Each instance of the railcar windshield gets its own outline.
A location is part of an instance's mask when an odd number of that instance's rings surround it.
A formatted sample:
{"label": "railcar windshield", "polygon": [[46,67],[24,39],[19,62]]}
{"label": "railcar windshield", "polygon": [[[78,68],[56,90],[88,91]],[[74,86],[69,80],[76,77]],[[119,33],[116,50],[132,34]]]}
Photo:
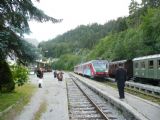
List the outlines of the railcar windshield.
{"label": "railcar windshield", "polygon": [[93,65],[95,69],[99,69],[106,70],[108,66],[107,65],[107,61],[95,61],[94,60]]}

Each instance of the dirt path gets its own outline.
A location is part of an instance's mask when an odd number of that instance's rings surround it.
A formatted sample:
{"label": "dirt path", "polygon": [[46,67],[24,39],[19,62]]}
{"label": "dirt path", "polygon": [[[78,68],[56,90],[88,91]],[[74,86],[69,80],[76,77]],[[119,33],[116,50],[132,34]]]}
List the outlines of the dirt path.
{"label": "dirt path", "polygon": [[[40,120],[68,120],[68,113],[67,98],[66,89],[65,80],[61,82],[58,82],[57,79],[53,78],[53,74],[51,73],[45,73],[44,76],[44,81],[42,87],[43,88],[39,88],[36,93],[32,96],[31,100],[24,108],[21,113],[17,116],[16,116],[14,120],[34,120],[37,115],[38,111],[40,115]],[[37,79],[35,75],[31,75],[33,76],[30,76],[31,83],[38,85],[37,84]],[[40,106],[44,103],[46,105],[41,108]],[[68,77],[66,73],[64,76],[65,76],[64,79]],[[39,110],[42,109],[42,111]],[[41,112],[44,111],[46,112]]]}

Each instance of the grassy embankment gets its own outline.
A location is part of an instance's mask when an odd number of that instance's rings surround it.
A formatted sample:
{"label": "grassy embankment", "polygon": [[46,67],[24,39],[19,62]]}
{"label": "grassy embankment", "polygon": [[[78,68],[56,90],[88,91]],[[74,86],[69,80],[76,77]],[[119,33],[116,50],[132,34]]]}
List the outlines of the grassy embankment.
{"label": "grassy embankment", "polygon": [[15,115],[17,114],[22,110],[23,106],[27,104],[29,101],[33,93],[35,92],[36,88],[35,86],[28,84],[25,85],[20,87],[16,87],[16,88],[13,92],[9,93],[0,93],[0,112],[4,111],[4,110],[13,105],[16,105],[12,107],[14,108],[8,111],[10,112],[8,112],[4,114],[2,115],[4,116],[0,116],[0,120],[7,120],[13,118],[13,116],[17,116]]}

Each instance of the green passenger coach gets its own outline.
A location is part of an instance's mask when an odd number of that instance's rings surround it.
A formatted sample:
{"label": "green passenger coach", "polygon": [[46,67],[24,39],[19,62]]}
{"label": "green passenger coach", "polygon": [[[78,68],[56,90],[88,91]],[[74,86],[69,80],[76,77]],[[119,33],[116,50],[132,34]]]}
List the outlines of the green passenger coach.
{"label": "green passenger coach", "polygon": [[135,58],[133,60],[133,74],[135,78],[142,78],[155,80],[160,81],[160,54],[156,54],[158,55],[153,55],[141,57]]}

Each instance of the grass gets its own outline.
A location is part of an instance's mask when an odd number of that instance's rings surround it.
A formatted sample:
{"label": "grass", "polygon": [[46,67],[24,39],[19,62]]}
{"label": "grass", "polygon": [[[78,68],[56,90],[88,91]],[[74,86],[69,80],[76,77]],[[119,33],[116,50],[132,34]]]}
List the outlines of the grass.
{"label": "grass", "polygon": [[43,112],[45,112],[47,108],[47,105],[45,101],[43,101],[40,106],[37,112],[35,113],[34,118],[33,120],[40,120],[41,117]]}
{"label": "grass", "polygon": [[[14,104],[16,104],[16,108],[15,106],[14,109],[10,110],[9,112],[4,114],[4,115],[0,117],[0,120],[10,119],[8,118],[10,117],[12,118],[14,114],[15,117],[15,114],[19,113],[22,109],[24,105],[26,105],[29,101],[33,93],[35,92],[36,88],[36,87],[30,84],[26,84],[26,85],[20,87],[16,87],[14,91],[10,93],[0,93],[0,112],[4,111],[5,109]],[[15,103],[19,102],[18,103],[18,104]]]}

